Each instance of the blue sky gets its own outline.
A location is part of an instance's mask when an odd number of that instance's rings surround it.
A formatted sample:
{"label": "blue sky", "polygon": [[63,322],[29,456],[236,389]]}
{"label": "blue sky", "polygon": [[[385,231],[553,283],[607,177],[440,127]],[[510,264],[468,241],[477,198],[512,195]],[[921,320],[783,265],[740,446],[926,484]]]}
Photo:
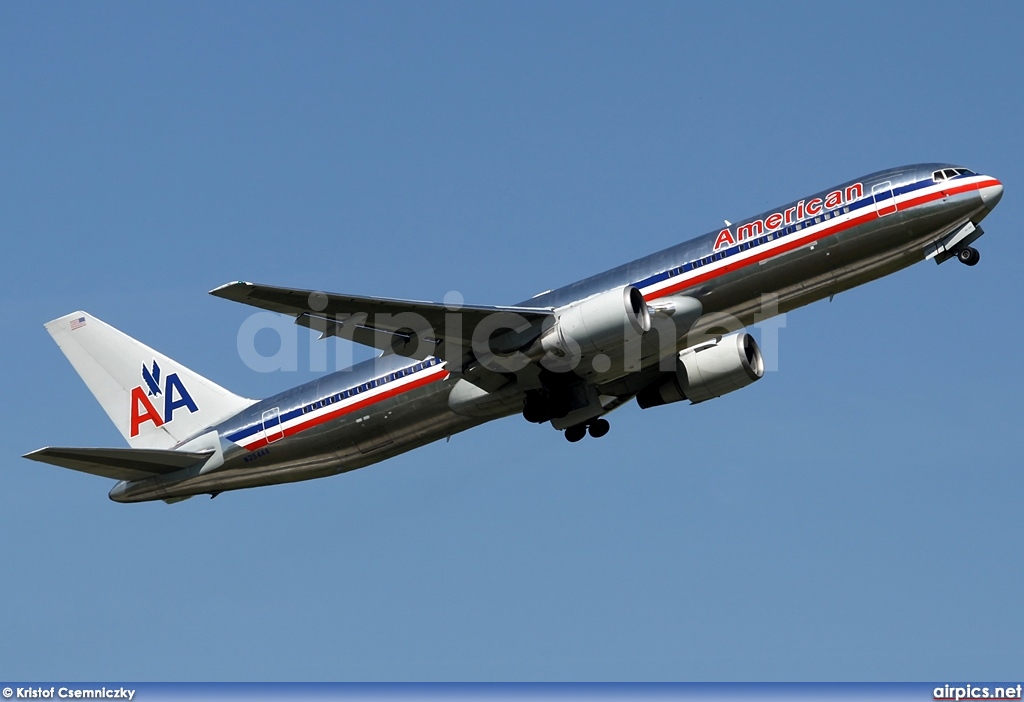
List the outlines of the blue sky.
{"label": "blue sky", "polygon": [[[0,461],[0,674],[12,680],[956,680],[1019,677],[1024,623],[1021,329],[1018,304],[1024,106],[1020,3],[538,3],[311,3],[6,3],[0,6],[0,204],[6,249],[0,265],[5,450]],[[265,396],[316,376],[307,365],[292,373],[255,374],[238,357],[235,336],[251,310],[205,294],[234,279],[370,295],[440,300],[451,289],[480,304],[512,303],[850,178],[889,166],[934,160],[958,163],[1002,179],[1007,195],[986,224],[979,267],[924,264],[787,315],[776,370],[751,387],[707,404],[616,411],[608,437],[570,446],[558,433],[513,417],[341,477],[168,504],[120,505],[108,501],[109,481],[22,460],[19,455],[44,445],[121,446],[121,438],[41,326],[54,317],[83,308],[242,395]]]}

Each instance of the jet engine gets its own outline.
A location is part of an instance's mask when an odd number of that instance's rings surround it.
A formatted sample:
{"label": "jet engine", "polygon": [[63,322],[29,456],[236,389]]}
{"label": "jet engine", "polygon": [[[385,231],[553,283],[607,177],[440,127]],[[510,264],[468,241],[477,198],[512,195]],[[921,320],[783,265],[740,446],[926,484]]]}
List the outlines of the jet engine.
{"label": "jet engine", "polygon": [[665,373],[660,379],[637,394],[637,401],[641,408],[648,408],[688,399],[694,404],[743,388],[761,378],[764,372],[763,358],[759,348],[752,336],[746,332],[724,337],[713,343],[684,350],[677,356],[675,372]]}
{"label": "jet engine", "polygon": [[630,285],[604,292],[555,311],[555,323],[540,337],[540,347],[543,351],[555,353],[560,356],[587,356],[620,348],[625,344],[625,336],[630,329],[638,335],[651,329],[650,312],[639,288]]}

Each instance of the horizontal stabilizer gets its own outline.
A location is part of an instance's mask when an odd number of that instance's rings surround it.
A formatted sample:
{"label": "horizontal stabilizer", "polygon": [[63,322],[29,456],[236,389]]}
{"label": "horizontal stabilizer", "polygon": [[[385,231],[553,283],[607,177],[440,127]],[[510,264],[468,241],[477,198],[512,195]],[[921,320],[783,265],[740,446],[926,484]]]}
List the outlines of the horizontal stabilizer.
{"label": "horizontal stabilizer", "polygon": [[137,480],[174,472],[206,460],[213,452],[189,452],[155,449],[111,448],[77,448],[47,447],[25,454],[25,458],[117,480]]}

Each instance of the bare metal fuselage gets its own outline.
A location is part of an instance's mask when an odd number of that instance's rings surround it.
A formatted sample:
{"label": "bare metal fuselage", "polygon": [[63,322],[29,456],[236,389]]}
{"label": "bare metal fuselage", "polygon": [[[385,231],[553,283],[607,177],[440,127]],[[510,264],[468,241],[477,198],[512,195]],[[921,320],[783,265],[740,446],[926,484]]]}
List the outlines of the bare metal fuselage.
{"label": "bare metal fuselage", "polygon": [[[700,300],[704,314],[692,329],[684,329],[672,345],[673,353],[687,346],[687,334],[749,325],[766,316],[765,299],[771,300],[773,313],[782,313],[889,274],[924,259],[934,245],[968,222],[979,223],[994,203],[985,199],[983,176],[935,183],[931,175],[944,164],[922,164],[872,174],[727,228],[727,237],[716,231],[529,300],[529,306],[558,307],[622,285],[636,285],[649,303],[667,295],[683,295]],[[389,354],[263,400],[215,427],[225,447],[223,467],[202,475],[197,469],[117,484],[110,497],[120,503],[164,499],[318,478],[357,469],[521,410],[522,398],[509,397],[469,415],[452,410],[450,396],[457,381],[439,361],[418,362]],[[663,347],[646,348],[641,369],[596,381],[602,394],[630,397],[656,376]],[[796,209],[859,183],[863,194],[855,201],[796,221]],[[291,434],[274,435],[266,418],[299,415],[331,417]],[[747,229],[750,238],[738,240],[739,231],[751,222],[761,222],[761,229]],[[783,227],[768,230],[782,216]],[[737,255],[732,258],[726,252],[734,247]]]}

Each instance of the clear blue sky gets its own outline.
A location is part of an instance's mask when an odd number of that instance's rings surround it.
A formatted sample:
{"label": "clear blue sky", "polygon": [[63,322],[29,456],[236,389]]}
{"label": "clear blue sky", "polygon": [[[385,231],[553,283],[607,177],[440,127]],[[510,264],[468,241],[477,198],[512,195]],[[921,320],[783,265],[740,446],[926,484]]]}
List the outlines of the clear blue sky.
{"label": "clear blue sky", "polygon": [[[4,449],[0,465],[0,673],[5,679],[248,680],[963,680],[1019,678],[1024,654],[1022,412],[1021,241],[1024,5],[1017,3],[33,3],[0,4],[0,213],[5,251],[0,264]],[[608,438],[570,445],[555,431],[510,418],[343,477],[167,504],[117,505],[107,499],[110,481],[22,460],[19,455],[44,445],[119,446],[123,441],[42,328],[43,322],[79,308],[89,311],[241,394],[263,397],[317,375],[310,372],[256,374],[239,361],[235,334],[250,310],[205,294],[234,278],[368,295],[440,299],[451,289],[482,305],[515,302],[860,174],[930,159],[958,163],[1002,179],[1007,195],[986,223],[979,267],[928,263],[790,314],[781,333],[777,370],[749,389],[703,405],[619,410]]]}

